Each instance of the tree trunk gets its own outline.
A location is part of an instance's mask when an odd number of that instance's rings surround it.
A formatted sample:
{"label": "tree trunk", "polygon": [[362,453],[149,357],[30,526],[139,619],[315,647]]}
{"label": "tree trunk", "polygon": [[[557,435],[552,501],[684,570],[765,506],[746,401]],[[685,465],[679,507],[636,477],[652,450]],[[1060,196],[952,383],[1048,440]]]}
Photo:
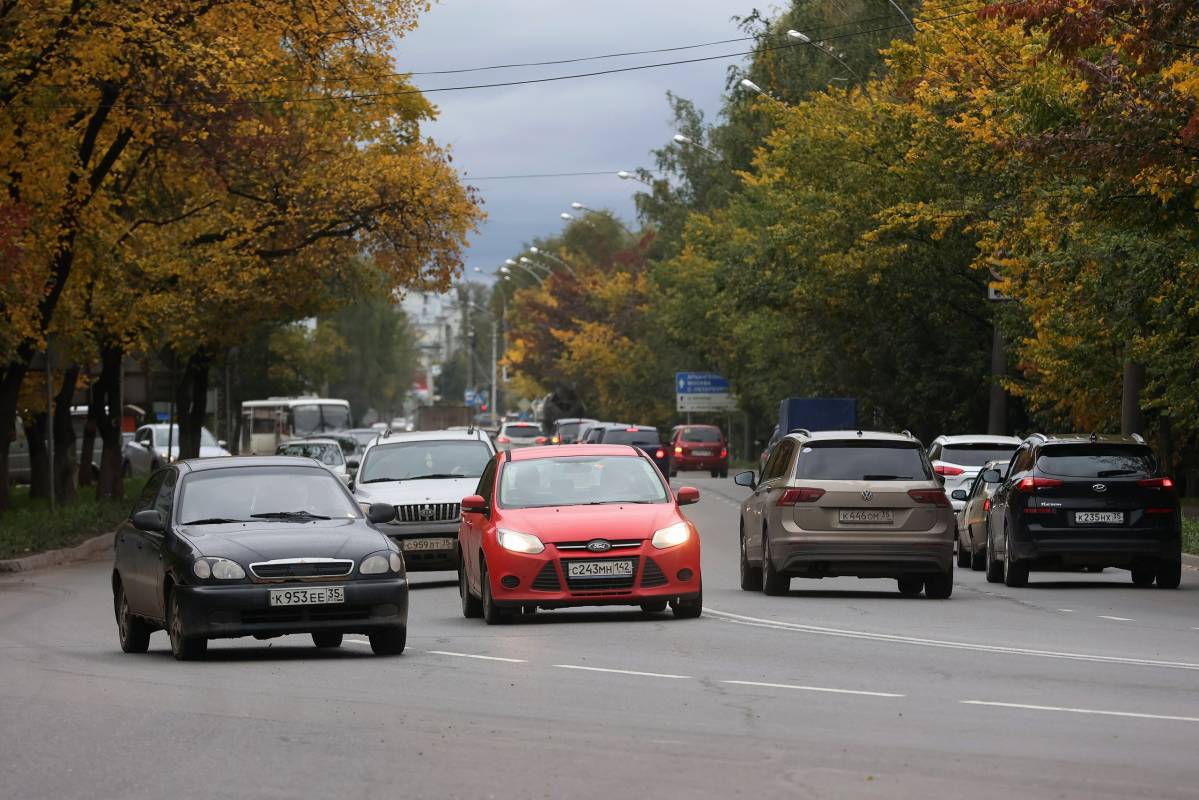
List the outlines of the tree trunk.
{"label": "tree trunk", "polygon": [[73,364],[65,370],[59,390],[54,401],[54,476],[55,496],[58,502],[65,504],[75,502],[78,498],[78,486],[77,482],[78,464],[90,468],[92,461],[92,454],[89,450],[77,455],[75,431],[72,422],[71,408],[80,369],[79,364]]}
{"label": "tree trunk", "polygon": [[8,466],[10,448],[16,437],[17,412],[20,389],[28,369],[28,365],[31,354],[21,349],[17,353],[18,358],[0,369],[0,512],[8,509],[11,505],[10,482]]}
{"label": "tree trunk", "polygon": [[1157,454],[1162,474],[1167,475],[1176,475],[1173,435],[1171,420],[1168,416],[1161,415],[1158,420]]}
{"label": "tree trunk", "polygon": [[48,414],[43,411],[35,415],[30,423],[25,425],[25,433],[28,445],[30,468],[30,498],[48,499],[50,490],[49,455],[47,444],[47,434]]}
{"label": "tree trunk", "polygon": [[96,497],[106,499],[123,499],[123,472],[121,422],[123,413],[120,396],[120,372],[124,353],[119,347],[105,346],[101,352],[101,374],[92,387],[92,403],[96,410],[95,415],[97,431],[103,443],[100,471],[97,480]]}
{"label": "tree trunk", "polygon": [[201,430],[205,421],[210,366],[213,359],[211,354],[202,350],[193,354],[188,358],[183,371],[175,388],[176,402],[176,416],[179,426],[179,435],[178,452],[181,459],[199,457]]}
{"label": "tree trunk", "polygon": [[993,335],[991,363],[991,381],[989,398],[988,431],[989,435],[1005,435],[1007,431],[1007,394],[1001,381],[1006,376],[1007,359],[1005,342],[999,325],[995,323]]}
{"label": "tree trunk", "polygon": [[[96,422],[97,408],[94,398],[94,387],[89,390],[88,414],[84,425],[81,448],[81,453],[90,455],[94,453],[97,434],[97,426]],[[95,482],[96,474],[93,470],[90,458],[82,458],[79,465],[77,482],[79,486],[91,486]]]}
{"label": "tree trunk", "polygon": [[1140,396],[1145,382],[1145,365],[1131,360],[1126,360],[1124,364],[1123,377],[1123,389],[1121,411],[1121,435],[1144,434],[1144,417],[1142,409]]}

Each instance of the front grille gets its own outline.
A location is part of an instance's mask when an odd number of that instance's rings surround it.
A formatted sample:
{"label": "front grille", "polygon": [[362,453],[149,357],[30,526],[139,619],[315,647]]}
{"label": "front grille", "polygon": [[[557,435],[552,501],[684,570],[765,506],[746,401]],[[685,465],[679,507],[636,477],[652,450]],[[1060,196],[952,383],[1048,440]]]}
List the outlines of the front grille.
{"label": "front grille", "polygon": [[299,578],[316,578],[341,577],[349,575],[353,569],[354,561],[346,559],[282,559],[273,561],[253,563],[250,568],[255,577],[268,580],[283,580]]}
{"label": "front grille", "polygon": [[641,545],[643,540],[639,539],[605,539],[602,537],[594,537],[593,539],[555,543],[555,547],[559,550],[585,550],[588,543],[597,539],[608,541],[613,549],[620,549],[637,547]]}
{"label": "front grille", "polygon": [[538,591],[556,592],[560,590],[561,586],[554,562],[551,561],[546,563],[531,583],[531,589]]}
{"label": "front grille", "polygon": [[460,519],[460,503],[424,503],[420,504],[399,505],[395,506],[397,523],[407,523],[454,522]]}
{"label": "front grille", "polygon": [[357,621],[370,619],[372,607],[337,604],[317,606],[284,606],[265,609],[243,610],[240,615],[242,624],[284,624],[329,621]]}
{"label": "front grille", "polygon": [[[633,574],[629,576],[596,578],[573,578],[567,577],[567,586],[571,592],[592,594],[603,591],[622,590],[632,589],[637,575],[640,557],[634,556],[627,558],[621,558],[616,560],[631,560],[633,564]],[[563,560],[563,572],[568,575],[570,561]]]}
{"label": "front grille", "polygon": [[660,586],[665,584],[669,581],[658,564],[651,558],[647,558],[644,569],[641,582],[642,588],[650,588]]}

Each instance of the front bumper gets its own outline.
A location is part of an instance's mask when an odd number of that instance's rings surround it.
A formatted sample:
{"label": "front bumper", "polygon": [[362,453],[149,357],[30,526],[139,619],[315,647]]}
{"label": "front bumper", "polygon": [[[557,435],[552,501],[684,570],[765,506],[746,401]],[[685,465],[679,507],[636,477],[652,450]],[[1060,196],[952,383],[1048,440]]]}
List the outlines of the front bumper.
{"label": "front bumper", "polygon": [[[333,631],[347,633],[368,633],[386,628],[407,626],[409,584],[404,577],[308,583],[240,584],[225,586],[178,586],[174,590],[178,595],[184,635],[214,638],[232,638],[255,635],[261,637],[321,631]],[[346,602],[334,604],[270,607],[269,590],[298,587],[344,586]]]}

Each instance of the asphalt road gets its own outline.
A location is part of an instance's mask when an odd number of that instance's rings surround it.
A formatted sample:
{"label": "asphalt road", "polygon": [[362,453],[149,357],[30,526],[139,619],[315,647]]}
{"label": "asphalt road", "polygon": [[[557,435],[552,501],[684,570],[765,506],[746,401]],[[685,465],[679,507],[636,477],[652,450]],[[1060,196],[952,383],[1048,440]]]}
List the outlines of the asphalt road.
{"label": "asphalt road", "polygon": [[161,632],[146,655],[123,655],[117,643],[105,562],[81,565],[0,580],[0,797],[15,798],[375,798],[850,797],[1193,798],[1199,794],[1199,573],[1187,571],[1180,591],[1133,588],[1126,573],[1036,573],[1026,590],[986,584],[981,573],[958,569],[952,600],[900,597],[892,581],[793,581],[790,597],[771,598],[737,589],[736,501],[744,491],[730,482],[684,475],[705,497],[688,511],[703,535],[705,616],[692,622],[609,609],[543,612],[511,626],[492,627],[462,618],[451,573],[415,574],[407,652],[400,658],[374,658],[363,637],[353,637],[337,652],[317,652],[306,637],[213,642],[204,663],[176,663]]}

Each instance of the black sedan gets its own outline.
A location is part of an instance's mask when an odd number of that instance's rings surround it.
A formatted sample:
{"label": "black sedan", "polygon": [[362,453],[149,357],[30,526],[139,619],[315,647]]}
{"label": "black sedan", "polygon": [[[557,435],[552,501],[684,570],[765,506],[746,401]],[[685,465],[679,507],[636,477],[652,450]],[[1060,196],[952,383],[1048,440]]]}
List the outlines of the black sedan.
{"label": "black sedan", "polygon": [[202,658],[211,639],[251,636],[261,639],[308,632],[318,648],[339,647],[344,633],[366,634],[376,655],[400,655],[406,644],[408,586],[402,557],[395,544],[373,526],[393,519],[394,507],[380,504],[369,507],[366,516],[337,477],[308,458],[275,456],[181,461],[151,475],[129,518],[117,529],[112,587],[120,642],[124,652],[146,652],[152,631],[166,629],[176,659]]}

